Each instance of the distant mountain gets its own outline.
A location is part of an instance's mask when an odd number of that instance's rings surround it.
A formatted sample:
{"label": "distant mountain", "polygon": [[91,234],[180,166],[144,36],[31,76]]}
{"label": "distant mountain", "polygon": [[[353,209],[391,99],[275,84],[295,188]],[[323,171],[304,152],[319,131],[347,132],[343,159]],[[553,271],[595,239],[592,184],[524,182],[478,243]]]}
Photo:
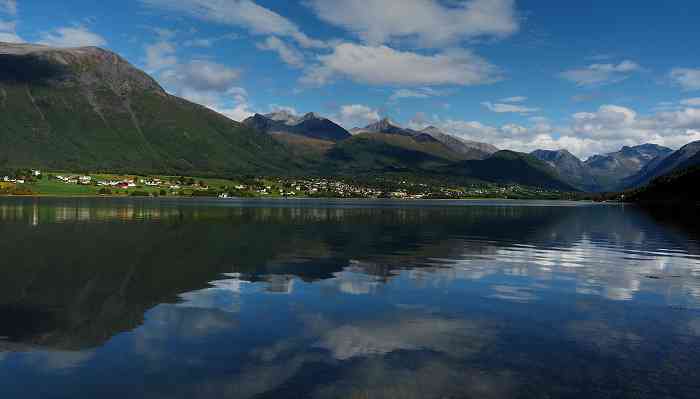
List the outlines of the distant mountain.
{"label": "distant mountain", "polygon": [[298,167],[279,143],[206,108],[168,94],[150,77],[114,53],[94,47],[62,49],[36,45],[0,43],[0,168],[33,167],[57,170],[95,170],[198,175],[252,173],[286,173]]}
{"label": "distant mountain", "polygon": [[[488,144],[463,140],[432,127],[421,130],[406,129],[387,119],[350,132],[326,118],[310,113],[301,117],[283,112],[253,116],[240,124],[204,107],[168,94],[156,81],[114,53],[94,47],[62,49],[36,45],[0,43],[0,168],[38,168],[52,170],[194,175],[198,176],[267,175],[318,175],[355,176],[397,171],[418,176],[453,180],[460,183],[469,181],[511,183],[566,190],[589,189],[593,184],[578,160],[567,152],[522,154],[498,149]],[[583,163],[600,187],[616,187],[620,181],[644,169],[644,180],[695,162],[698,144],[693,143],[672,156],[669,149],[653,145],[626,147],[620,152],[591,158]]]}
{"label": "distant mountain", "polygon": [[623,181],[639,172],[649,163],[658,157],[670,154],[672,150],[668,148],[654,144],[642,144],[642,145],[631,147],[625,146],[620,151],[601,155],[596,155],[589,158],[584,163],[589,169],[591,173],[596,179],[598,185],[601,191],[616,190],[620,188]]}
{"label": "distant mountain", "polygon": [[546,163],[556,170],[560,178],[573,186],[585,191],[596,191],[600,188],[594,176],[591,172],[590,168],[586,165],[578,158],[566,150],[537,150],[529,154]]}
{"label": "distant mountain", "polygon": [[465,160],[472,160],[485,159],[500,150],[498,148],[490,144],[473,141],[465,140],[455,136],[448,134],[433,126],[430,126],[420,131],[431,136],[449,148],[453,151],[463,155]]}
{"label": "distant mountain", "polygon": [[650,182],[656,178],[670,173],[674,171],[698,165],[700,165],[700,141],[696,141],[688,144],[677,151],[659,156],[649,163],[636,174],[628,178],[623,181],[623,186],[627,188],[639,187]]}
{"label": "distant mountain", "polygon": [[553,167],[531,155],[506,150],[498,152],[483,160],[469,160],[450,165],[445,172],[462,176],[466,176],[483,181],[502,183],[510,183],[567,191],[579,191],[579,189],[564,181]]}
{"label": "distant mountain", "polygon": [[277,133],[292,134],[320,140],[339,141],[352,137],[349,132],[329,119],[321,117],[314,113],[308,113],[302,117],[298,117],[286,112],[277,112],[265,115],[257,114],[243,121],[244,125],[264,133],[273,134]]}

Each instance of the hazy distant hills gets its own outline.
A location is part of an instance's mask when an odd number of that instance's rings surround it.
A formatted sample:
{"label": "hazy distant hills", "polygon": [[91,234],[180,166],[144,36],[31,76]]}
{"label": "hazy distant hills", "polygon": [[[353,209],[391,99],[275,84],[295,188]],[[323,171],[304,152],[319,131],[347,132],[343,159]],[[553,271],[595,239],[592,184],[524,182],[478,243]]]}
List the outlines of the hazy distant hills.
{"label": "hazy distant hills", "polygon": [[631,147],[623,147],[620,151],[603,155],[595,155],[584,162],[590,169],[591,173],[595,176],[599,185],[602,190],[612,190],[619,189],[622,181],[637,173],[656,158],[670,154],[672,150],[668,148],[653,144],[642,144],[642,145]]}
{"label": "hazy distant hills", "polygon": [[623,181],[624,188],[632,188],[641,186],[650,182],[656,178],[670,173],[674,171],[683,169],[698,165],[700,165],[700,141],[696,141],[688,144],[677,151],[661,155],[650,162],[637,173],[629,177]]}
{"label": "hazy distant hills", "polygon": [[584,191],[597,191],[599,188],[596,178],[588,166],[578,158],[566,150],[536,150],[530,154],[546,163],[556,170],[559,176],[568,183]]}
{"label": "hazy distant hills", "polygon": [[356,128],[351,131],[353,135],[358,135],[379,134],[410,137],[416,142],[431,143],[439,143],[449,151],[453,153],[453,158],[460,158],[464,160],[471,160],[484,159],[500,150],[491,144],[465,140],[455,136],[447,134],[433,126],[428,127],[422,130],[416,130],[403,128],[393,122],[389,118],[384,119],[363,128]]}
{"label": "hazy distant hills", "polygon": [[169,94],[153,79],[112,52],[93,47],[67,49],[0,43],[0,169],[34,167],[53,170],[130,172],[214,176],[258,175],[335,176],[375,176],[387,173],[397,173],[462,182],[485,182],[510,183],[567,190],[602,191],[643,183],[672,170],[697,163],[698,143],[692,143],[677,152],[652,144],[624,148],[618,152],[592,157],[584,162],[566,151],[535,151],[531,155],[500,150],[489,144],[465,140],[432,127],[416,130],[402,127],[387,118],[350,132],[332,121],[313,113],[298,116],[283,112],[252,116],[241,123],[233,121],[213,111]]}
{"label": "hazy distant hills", "polygon": [[277,173],[296,168],[282,145],[270,138],[203,107],[168,94],[150,77],[114,53],[93,47],[85,48],[59,49],[33,45],[0,44],[0,167],[35,167],[69,170],[139,171],[143,172],[200,175],[237,173]]}
{"label": "hazy distant hills", "polygon": [[481,180],[502,183],[515,183],[532,186],[537,186],[565,191],[576,191],[581,189],[561,178],[557,171],[548,164],[531,155],[506,150],[498,152],[483,160],[468,160],[450,166],[445,172],[477,178]]}
{"label": "hazy distant hills", "polygon": [[319,116],[313,113],[309,113],[301,117],[297,117],[287,112],[278,112],[265,115],[257,114],[243,121],[243,124],[258,131],[270,134],[278,133],[298,135],[314,139],[334,141],[340,141],[351,137],[350,133],[346,130],[328,119]]}
{"label": "hazy distant hills", "polygon": [[[554,168],[562,179],[584,191],[618,191],[633,186],[643,184],[649,180],[638,176],[651,173],[666,158],[674,154],[673,150],[654,144],[643,144],[635,147],[623,147],[620,151],[601,155],[595,155],[583,161],[571,154],[565,150],[552,151],[546,150],[537,150],[531,154]],[[665,170],[670,171],[674,167],[670,167]]]}

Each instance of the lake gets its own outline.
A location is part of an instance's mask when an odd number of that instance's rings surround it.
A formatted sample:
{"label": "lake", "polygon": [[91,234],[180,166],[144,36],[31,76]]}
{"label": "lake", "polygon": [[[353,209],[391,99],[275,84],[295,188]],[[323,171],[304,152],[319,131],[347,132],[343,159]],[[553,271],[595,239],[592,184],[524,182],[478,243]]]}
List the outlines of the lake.
{"label": "lake", "polygon": [[474,201],[391,202],[387,201],[293,201],[1,198],[0,205],[0,398],[700,398],[700,233],[692,211],[684,217],[642,210],[632,206],[558,202]]}

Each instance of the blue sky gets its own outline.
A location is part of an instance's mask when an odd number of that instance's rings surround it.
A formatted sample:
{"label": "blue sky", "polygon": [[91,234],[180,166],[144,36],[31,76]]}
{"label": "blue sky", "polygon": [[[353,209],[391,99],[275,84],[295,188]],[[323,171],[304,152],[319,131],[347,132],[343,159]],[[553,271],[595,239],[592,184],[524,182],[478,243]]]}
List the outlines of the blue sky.
{"label": "blue sky", "polygon": [[114,50],[158,79],[168,91],[211,107],[239,121],[252,113],[282,109],[298,113],[315,111],[350,128],[367,124],[380,117],[388,117],[405,126],[420,128],[432,124],[460,137],[493,143],[500,147],[524,151],[540,148],[565,148],[582,157],[650,141],[675,148],[700,138],[700,55],[693,46],[700,33],[696,16],[700,14],[700,2],[680,0],[669,2],[631,0],[571,2],[524,0],[135,0],[100,2],[84,0],[0,0],[0,41],[35,42],[58,46],[96,45]]}

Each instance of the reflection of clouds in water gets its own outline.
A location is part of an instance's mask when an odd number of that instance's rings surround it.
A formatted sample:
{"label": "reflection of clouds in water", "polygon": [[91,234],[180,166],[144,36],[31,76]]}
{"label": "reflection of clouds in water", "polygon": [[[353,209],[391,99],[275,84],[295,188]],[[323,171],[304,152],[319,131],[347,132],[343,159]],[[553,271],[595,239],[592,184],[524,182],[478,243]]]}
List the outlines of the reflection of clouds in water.
{"label": "reflection of clouds in water", "polygon": [[217,309],[229,312],[240,312],[240,297],[244,286],[250,282],[241,279],[241,275],[237,273],[224,274],[227,279],[218,280],[208,283],[213,287],[200,290],[181,294],[180,298],[182,302],[176,306],[209,309]]}
{"label": "reflection of clouds in water", "polygon": [[491,399],[510,398],[515,396],[517,386],[512,374],[505,372],[489,372],[466,368],[461,364],[439,359],[419,360],[403,365],[391,365],[376,358],[369,358],[358,363],[344,372],[340,379],[317,389],[311,398],[396,398],[409,399],[468,398]]}
{"label": "reflection of clouds in water", "polygon": [[[239,329],[239,322],[233,314],[215,309],[199,309],[168,305],[161,305],[150,311],[147,316],[147,322],[141,327],[134,331],[132,340],[134,352],[154,362],[162,361],[178,355],[170,345],[174,342],[192,342],[207,339],[217,334],[225,334]],[[191,355],[186,359],[188,363],[205,363],[207,354],[203,352],[197,356]]]}
{"label": "reflection of clouds in water", "polygon": [[57,372],[59,373],[68,372],[78,367],[93,358],[95,352],[91,351],[38,351],[32,352],[15,353],[7,356],[8,360],[12,358],[17,357],[22,365],[36,371],[45,372]]}
{"label": "reflection of clouds in water", "polygon": [[478,323],[466,320],[453,320],[429,316],[423,317],[381,321],[362,322],[339,326],[322,334],[316,346],[330,351],[335,359],[346,360],[351,358],[378,355],[385,355],[392,352],[403,350],[429,350],[459,356],[463,356],[477,351],[487,342],[493,338],[492,331]]}
{"label": "reflection of clouds in water", "polygon": [[515,302],[525,303],[534,301],[538,298],[532,293],[532,290],[526,287],[518,287],[501,285],[498,285],[490,287],[495,293],[489,296],[492,298]]}
{"label": "reflection of clouds in water", "polygon": [[630,331],[626,331],[613,328],[603,321],[595,320],[580,320],[570,322],[566,327],[569,333],[578,343],[602,352],[623,356],[630,353],[641,346],[642,342],[642,337]]}
{"label": "reflection of clouds in water", "polygon": [[693,319],[688,322],[688,327],[687,325],[688,330],[691,334],[695,336],[700,337],[700,319]]}
{"label": "reflection of clouds in water", "polygon": [[377,289],[381,286],[381,281],[379,277],[370,275],[364,271],[372,269],[374,265],[354,260],[350,260],[350,266],[342,271],[334,274],[333,283],[337,285],[339,291],[351,295],[365,295],[375,293]]}
{"label": "reflection of clouds in water", "polygon": [[[552,247],[518,244],[501,247],[489,241],[482,241],[481,246],[492,246],[492,250],[481,250],[473,254],[472,249],[479,246],[478,241],[470,240],[464,244],[466,252],[462,256],[451,259],[433,259],[435,279],[456,280],[479,280],[490,276],[499,275],[511,278],[530,278],[533,284],[529,288],[546,290],[548,286],[536,286],[538,280],[576,280],[576,293],[603,296],[612,300],[631,300],[641,290],[653,291],[665,296],[670,292],[683,293],[700,300],[700,281],[693,275],[700,270],[700,258],[678,250],[657,249],[652,252],[624,247],[630,242],[623,242],[619,245],[592,239],[584,233],[579,240],[568,245]],[[508,288],[500,284],[496,296],[503,294],[504,289],[509,296],[514,292],[523,293],[523,289],[516,286]],[[634,236],[641,241],[640,246],[644,245],[644,234]],[[661,281],[646,276],[661,277]]]}
{"label": "reflection of clouds in water", "polygon": [[269,275],[265,277],[266,287],[266,291],[271,293],[284,294],[292,294],[294,290],[294,277],[289,275]]}

